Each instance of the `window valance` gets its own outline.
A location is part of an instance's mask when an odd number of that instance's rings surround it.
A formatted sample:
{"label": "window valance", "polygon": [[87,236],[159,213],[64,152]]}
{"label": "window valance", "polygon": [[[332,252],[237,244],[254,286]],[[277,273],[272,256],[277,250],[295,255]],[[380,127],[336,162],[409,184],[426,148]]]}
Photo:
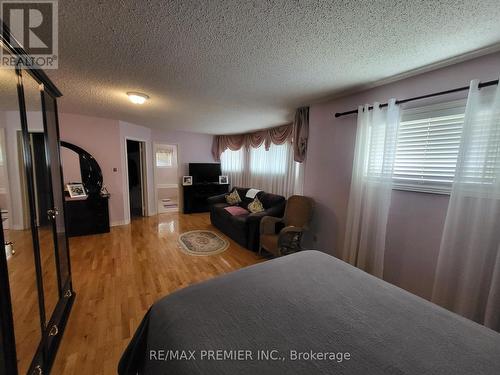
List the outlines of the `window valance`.
{"label": "window valance", "polygon": [[228,149],[233,151],[237,151],[243,147],[250,148],[248,147],[257,148],[264,144],[267,151],[271,144],[281,145],[286,142],[290,142],[294,144],[294,158],[296,162],[304,162],[307,146],[309,118],[309,106],[297,109],[293,123],[272,128],[244,134],[224,135],[220,135],[214,136],[212,151],[213,156],[216,161],[220,161],[220,157],[223,152]]}

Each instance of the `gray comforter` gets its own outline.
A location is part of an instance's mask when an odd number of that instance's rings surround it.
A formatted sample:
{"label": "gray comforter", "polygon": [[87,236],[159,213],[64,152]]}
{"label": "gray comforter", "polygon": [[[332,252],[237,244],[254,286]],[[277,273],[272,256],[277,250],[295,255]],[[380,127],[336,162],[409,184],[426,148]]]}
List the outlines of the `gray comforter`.
{"label": "gray comforter", "polygon": [[186,288],[164,298],[153,305],[145,317],[120,361],[119,374],[205,375],[240,374],[385,374],[465,374],[500,374],[500,334],[463,318],[365,273],[331,256],[315,251],[306,251],[250,267]]}

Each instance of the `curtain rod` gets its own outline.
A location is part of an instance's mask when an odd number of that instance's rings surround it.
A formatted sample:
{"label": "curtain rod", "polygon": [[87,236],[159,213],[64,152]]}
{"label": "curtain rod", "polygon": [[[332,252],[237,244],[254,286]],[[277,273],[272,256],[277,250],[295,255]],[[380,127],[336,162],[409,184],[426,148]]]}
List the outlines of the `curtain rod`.
{"label": "curtain rod", "polygon": [[[468,90],[471,86],[464,86],[458,88],[424,95],[396,101],[396,104],[401,104],[417,100],[438,96],[449,94],[462,91]],[[488,81],[483,83],[479,83],[478,87],[481,88],[496,85],[499,83],[499,80]],[[355,114],[359,112],[356,108],[355,110],[352,110],[344,112],[340,112],[335,113],[335,118],[351,114]],[[389,103],[380,104],[380,108],[387,107]],[[371,106],[367,109],[371,110],[374,108]]]}

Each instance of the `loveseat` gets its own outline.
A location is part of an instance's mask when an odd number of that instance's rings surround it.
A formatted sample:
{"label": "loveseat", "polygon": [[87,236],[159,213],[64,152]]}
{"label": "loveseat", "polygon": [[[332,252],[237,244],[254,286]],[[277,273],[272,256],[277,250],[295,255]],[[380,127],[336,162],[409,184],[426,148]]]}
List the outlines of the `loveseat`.
{"label": "loveseat", "polygon": [[[218,195],[208,198],[208,202],[210,209],[210,219],[212,224],[239,244],[250,250],[259,251],[260,221],[265,216],[283,217],[286,201],[286,199],[282,196],[261,191],[256,195],[264,207],[264,211],[256,213],[245,213],[236,215],[232,215],[226,208],[231,206],[226,201],[227,194]],[[247,198],[246,195],[248,188],[243,188],[235,187],[242,201],[237,206],[247,209],[249,203],[253,202],[253,198]]]}

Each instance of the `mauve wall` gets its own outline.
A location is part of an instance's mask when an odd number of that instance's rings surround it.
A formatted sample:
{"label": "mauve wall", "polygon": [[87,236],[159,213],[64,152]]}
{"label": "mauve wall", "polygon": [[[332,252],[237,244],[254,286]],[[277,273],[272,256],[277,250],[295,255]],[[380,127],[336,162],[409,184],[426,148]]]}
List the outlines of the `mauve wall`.
{"label": "mauve wall", "polygon": [[[311,247],[339,256],[341,252],[344,236],[350,185],[356,128],[356,114],[335,119],[334,113],[350,110],[363,103],[385,102],[392,97],[401,99],[468,85],[471,79],[489,80],[497,79],[500,74],[500,53],[495,53],[412,77],[372,89],[319,104],[310,105],[310,134],[306,166],[304,194],[315,198],[316,206],[312,228],[314,240]],[[384,279],[425,298],[429,298],[431,291],[439,246],[448,204],[448,196],[394,190],[388,224]],[[463,93],[435,98],[427,101],[413,102],[412,106],[418,106],[452,100],[465,97],[467,93]]]}
{"label": "mauve wall", "polygon": [[[122,121],[63,113],[59,114],[61,140],[73,143],[83,148],[93,155],[102,169],[104,183],[111,195],[110,204],[110,220],[112,225],[127,224],[130,220],[129,206],[127,196],[123,193],[128,185],[127,181],[125,157],[126,149],[126,139],[131,139],[144,141],[146,145],[147,177],[149,182],[148,197],[149,215],[156,214],[156,203],[154,199],[153,166],[152,143],[160,143],[177,144],[179,148],[179,165],[181,174],[187,174],[187,166],[189,162],[214,162],[211,154],[212,136],[208,135],[176,131],[153,130],[143,126]],[[65,169],[66,174],[74,175],[79,173]],[[74,169],[78,166],[74,162],[67,166]],[[116,168],[116,173],[112,170]]]}
{"label": "mauve wall", "polygon": [[179,170],[182,175],[188,175],[188,164],[191,162],[214,162],[211,152],[213,137],[212,135],[177,131],[165,131],[152,129],[152,138],[155,143],[176,144],[178,147],[178,162]]}
{"label": "mauve wall", "polygon": [[[81,147],[91,154],[99,164],[102,171],[104,184],[107,188],[111,196],[109,203],[110,217],[111,224],[115,225],[123,223],[124,217],[123,192],[123,173],[121,157],[119,121],[114,120],[64,113],[59,113],[60,136],[61,140],[69,142]],[[78,175],[78,173],[73,171],[71,175]],[[112,171],[116,167],[116,172]],[[65,168],[67,174],[68,170]]]}

